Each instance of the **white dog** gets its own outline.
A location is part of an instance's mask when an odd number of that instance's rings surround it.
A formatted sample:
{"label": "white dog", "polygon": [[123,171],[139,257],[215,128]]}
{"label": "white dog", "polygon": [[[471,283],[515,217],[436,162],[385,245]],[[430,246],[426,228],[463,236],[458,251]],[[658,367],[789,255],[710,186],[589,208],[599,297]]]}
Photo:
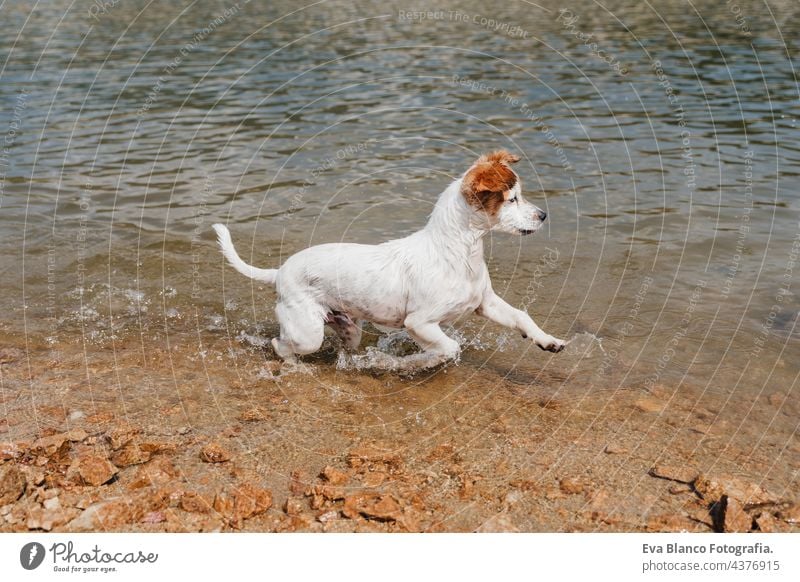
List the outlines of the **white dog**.
{"label": "white dog", "polygon": [[456,180],[441,194],[426,227],[410,236],[376,245],[344,243],[323,244],[303,250],[292,256],[278,269],[262,269],[246,264],[235,251],[228,229],[219,223],[214,225],[224,256],[237,271],[248,277],[275,285],[279,297],[276,312],[280,327],[280,337],[271,340],[275,351],[282,359],[293,361],[295,356],[316,352],[322,344],[325,324],[331,325],[349,349],[357,349],[361,340],[361,324],[366,320],[380,327],[405,328],[424,353],[393,359],[388,368],[401,371],[414,371],[434,366],[459,357],[460,345],[443,332],[440,326],[473,312],[499,324],[516,329],[544,350],[560,352],[566,343],[541,330],[527,313],[511,306],[494,293],[484,259],[483,238],[491,230],[520,235],[532,234],[542,226],[547,214],[522,198],[519,178],[510,166],[520,158],[506,151],[497,151],[480,157],[462,177]]}

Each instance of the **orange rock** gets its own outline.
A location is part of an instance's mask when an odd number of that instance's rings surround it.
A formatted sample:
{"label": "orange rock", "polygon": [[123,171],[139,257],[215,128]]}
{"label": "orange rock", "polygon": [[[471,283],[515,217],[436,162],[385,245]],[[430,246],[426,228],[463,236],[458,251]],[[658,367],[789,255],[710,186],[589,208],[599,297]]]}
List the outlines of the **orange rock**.
{"label": "orange rock", "polygon": [[79,531],[93,531],[119,528],[125,525],[141,520],[148,510],[138,499],[128,498],[114,498],[90,505],[77,517],[68,524],[68,529]]}
{"label": "orange rock", "polygon": [[141,429],[127,422],[122,422],[114,428],[106,433],[106,439],[110,445],[114,450],[118,449],[129,443],[137,435],[141,433]]}
{"label": "orange rock", "polygon": [[68,529],[78,531],[93,531],[111,529],[120,529],[130,524],[140,522],[148,513],[165,510],[170,501],[169,490],[159,490],[155,491],[143,491],[134,495],[111,498],[91,504],[77,517],[67,525]]}
{"label": "orange rock", "polygon": [[228,524],[237,529],[241,528],[243,521],[252,517],[266,512],[272,506],[272,495],[270,491],[248,484],[243,484],[233,489],[231,493],[221,492],[214,498],[213,508],[224,517]]}
{"label": "orange rock", "polygon": [[724,521],[724,531],[729,532],[744,533],[749,532],[752,528],[752,518],[746,514],[741,504],[735,499],[729,497],[725,508]]}
{"label": "orange rock", "polygon": [[229,452],[216,442],[212,442],[203,447],[200,452],[200,459],[205,462],[210,463],[221,463],[230,460],[231,456]]}
{"label": "orange rock", "polygon": [[294,497],[288,497],[284,505],[284,510],[286,514],[291,516],[298,515],[302,512],[303,508],[302,500],[298,498]]}
{"label": "orange rock", "polygon": [[383,484],[387,476],[384,472],[368,472],[363,476],[362,480],[362,484],[366,487],[370,487],[372,488],[377,487]]}
{"label": "orange rock", "polygon": [[213,503],[213,509],[224,517],[232,517],[234,513],[234,502],[233,497],[226,492],[221,492],[216,494]]}
{"label": "orange rock", "polygon": [[70,442],[66,433],[62,433],[39,438],[32,443],[31,450],[34,454],[41,455],[54,455],[62,448],[64,444]]}
{"label": "orange rock", "polygon": [[118,469],[106,458],[98,455],[88,454],[76,458],[67,470],[67,478],[79,484],[95,486],[99,486],[108,482],[118,473]]}
{"label": "orange rock", "polygon": [[308,480],[304,472],[300,470],[295,470],[290,473],[290,480],[289,489],[293,496],[300,496],[304,494]]}
{"label": "orange rock", "polygon": [[128,486],[129,489],[139,489],[155,485],[161,485],[169,483],[179,476],[179,473],[174,466],[168,459],[162,458],[155,458],[139,468],[131,483]]}
{"label": "orange rock", "polygon": [[342,485],[348,482],[350,478],[348,474],[331,466],[326,466],[321,473],[322,478],[332,485]]}
{"label": "orange rock", "polygon": [[145,463],[150,459],[151,455],[150,453],[142,449],[139,445],[132,441],[125,445],[114,453],[112,454],[111,459],[114,464],[119,467],[125,467]]}
{"label": "orange rock", "polygon": [[324,500],[331,501],[343,500],[345,496],[345,492],[344,488],[327,485],[314,485],[307,491],[307,496],[318,497],[322,497]]}
{"label": "orange rock", "polygon": [[342,514],[351,519],[354,519],[361,515],[369,519],[373,519],[381,521],[396,521],[403,518],[402,508],[398,502],[393,496],[374,493],[367,493],[354,495],[345,498]]}
{"label": "orange rock", "polygon": [[207,513],[211,510],[211,505],[204,497],[197,493],[193,492],[184,492],[180,498],[179,507],[185,511],[192,513]]}
{"label": "orange rock", "polygon": [[391,473],[395,473],[401,471],[402,467],[402,460],[399,455],[387,451],[383,451],[371,446],[363,446],[352,450],[347,457],[347,462],[350,467],[362,470],[380,470]]}
{"label": "orange rock", "polygon": [[179,445],[178,443],[172,440],[158,439],[148,439],[139,441],[138,445],[141,450],[151,454],[167,452],[173,452],[177,450]]}
{"label": "orange rock", "polygon": [[6,505],[14,502],[24,494],[27,486],[27,480],[23,472],[17,466],[13,465],[8,465],[0,466],[0,506]]}

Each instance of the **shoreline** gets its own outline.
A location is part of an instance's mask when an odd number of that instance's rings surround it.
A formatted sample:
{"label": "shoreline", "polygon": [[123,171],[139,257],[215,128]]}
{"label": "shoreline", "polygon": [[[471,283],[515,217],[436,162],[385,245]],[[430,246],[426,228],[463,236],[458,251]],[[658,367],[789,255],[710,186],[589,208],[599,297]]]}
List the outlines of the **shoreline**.
{"label": "shoreline", "polygon": [[337,370],[333,351],[328,350],[299,369],[274,376],[272,354],[254,348],[232,349],[229,338],[202,337],[203,357],[195,349],[132,338],[115,342],[114,349],[94,347],[87,358],[78,343],[32,347],[29,353],[7,336],[0,357],[4,414],[0,431],[0,531],[539,531],[800,531],[795,476],[800,466],[800,444],[785,422],[769,423],[779,415],[798,416],[797,404],[778,391],[741,404],[742,411],[757,407],[740,418],[726,408],[726,396],[658,385],[647,389],[584,389],[576,378],[567,390],[557,388],[568,378],[544,358],[539,373],[502,367],[483,354],[414,379]]}

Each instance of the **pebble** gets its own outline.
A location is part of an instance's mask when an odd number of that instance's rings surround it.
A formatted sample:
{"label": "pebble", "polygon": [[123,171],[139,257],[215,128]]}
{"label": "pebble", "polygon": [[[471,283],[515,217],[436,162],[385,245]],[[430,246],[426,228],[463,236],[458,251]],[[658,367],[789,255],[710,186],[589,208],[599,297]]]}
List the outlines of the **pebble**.
{"label": "pebble", "polygon": [[106,439],[110,445],[114,450],[121,448],[130,442],[136,436],[141,433],[141,429],[127,422],[122,422],[114,428],[106,433]]}
{"label": "pebble", "polygon": [[396,521],[402,518],[402,509],[399,503],[393,496],[371,493],[366,493],[349,496],[344,499],[344,506],[342,513],[347,517],[351,519],[355,519],[360,516],[381,521]]}
{"label": "pebble", "polygon": [[67,470],[67,478],[83,485],[99,486],[108,482],[118,473],[118,469],[107,459],[97,455],[89,454],[80,456],[74,460]]}
{"label": "pebble", "polygon": [[198,493],[192,492],[184,492],[181,496],[179,503],[179,507],[183,510],[192,513],[208,513],[211,508],[211,503]]}
{"label": "pebble", "polygon": [[150,460],[151,456],[150,452],[142,449],[139,445],[134,442],[129,442],[120,449],[114,452],[111,457],[111,461],[118,467],[125,467],[135,465],[142,464]]}
{"label": "pebble", "polygon": [[29,513],[26,525],[29,530],[39,530],[50,531],[55,527],[65,523],[76,515],[77,511],[73,509],[66,511],[60,509],[51,509],[33,508]]}
{"label": "pebble", "polygon": [[331,510],[322,513],[317,516],[317,520],[322,523],[325,523],[329,521],[339,519],[339,512],[336,510]]}
{"label": "pebble", "polygon": [[[361,481],[364,487],[374,488],[379,486],[383,484],[387,477],[386,473],[377,471],[375,472],[369,472],[363,475]],[[430,479],[430,475],[428,478]]]}
{"label": "pebble", "polygon": [[292,516],[301,514],[303,509],[302,499],[295,497],[288,497],[284,505],[284,512],[288,515]]}
{"label": "pebble", "polygon": [[237,529],[241,528],[243,521],[252,517],[266,512],[272,505],[272,492],[250,484],[242,484],[230,491],[221,492],[216,495],[213,504],[213,508],[224,517],[229,525]]}
{"label": "pebble", "polygon": [[203,447],[200,452],[200,458],[203,462],[212,463],[220,463],[229,461],[231,457],[230,453],[218,443],[212,442]]}
{"label": "pebble", "polygon": [[399,455],[370,446],[363,446],[352,450],[347,457],[347,462],[350,467],[361,470],[380,471],[391,473],[401,472],[402,468],[402,460]]}
{"label": "pebble", "polygon": [[53,455],[62,449],[65,443],[70,442],[79,442],[85,440],[88,435],[83,429],[74,429],[67,432],[39,438],[32,444],[31,449],[35,454],[42,454]]}
{"label": "pebble", "polygon": [[332,485],[344,485],[349,481],[350,477],[348,474],[331,466],[326,466],[321,473],[320,476],[325,480]]}
{"label": "pebble", "polygon": [[306,474],[301,470],[293,470],[290,474],[290,480],[289,489],[293,496],[300,496],[304,494],[308,480]]}
{"label": "pebble", "polygon": [[114,529],[140,520],[147,511],[141,505],[138,499],[132,499],[127,498],[114,498],[91,504],[67,525],[70,530],[83,531],[92,531]]}
{"label": "pebble", "polygon": [[57,496],[44,500],[43,505],[46,510],[57,510],[61,508],[60,500]]}
{"label": "pebble", "polygon": [[603,451],[607,454],[626,454],[629,452],[628,449],[620,445],[613,443],[608,443]]}
{"label": "pebble", "polygon": [[728,498],[725,508],[724,521],[724,532],[746,533],[750,531],[752,527],[752,518],[746,514],[741,504],[736,499]]}
{"label": "pebble", "polygon": [[135,475],[128,488],[132,490],[145,488],[151,486],[162,485],[173,482],[179,475],[179,473],[172,463],[172,462],[165,458],[156,458],[139,467]]}
{"label": "pebble", "polygon": [[0,506],[15,502],[18,499],[24,494],[27,486],[27,481],[25,475],[19,468],[14,465],[0,466]]}

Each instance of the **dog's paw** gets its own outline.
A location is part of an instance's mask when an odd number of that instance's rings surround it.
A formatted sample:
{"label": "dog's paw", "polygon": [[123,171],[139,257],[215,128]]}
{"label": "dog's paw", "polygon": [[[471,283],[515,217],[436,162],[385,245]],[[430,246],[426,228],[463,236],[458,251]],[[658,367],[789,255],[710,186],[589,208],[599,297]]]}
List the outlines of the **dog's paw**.
{"label": "dog's paw", "polygon": [[562,351],[566,345],[566,341],[551,336],[549,336],[542,341],[538,341],[537,344],[542,350],[549,351],[555,353]]}

